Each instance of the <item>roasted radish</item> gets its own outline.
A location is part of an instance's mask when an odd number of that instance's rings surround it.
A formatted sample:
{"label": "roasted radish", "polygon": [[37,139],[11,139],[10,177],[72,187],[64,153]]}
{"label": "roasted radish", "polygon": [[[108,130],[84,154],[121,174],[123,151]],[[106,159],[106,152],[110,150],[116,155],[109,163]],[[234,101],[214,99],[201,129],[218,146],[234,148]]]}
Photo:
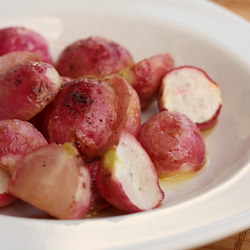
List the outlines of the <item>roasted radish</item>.
{"label": "roasted radish", "polygon": [[85,77],[75,80],[63,88],[52,103],[45,109],[44,130],[49,141],[60,143],[71,142],[77,147],[84,158],[88,160],[100,155],[105,151],[108,146],[114,144],[119,136],[122,130],[127,131],[134,135],[138,134],[140,127],[140,106],[138,97],[133,88],[129,85],[125,79],[120,76],[114,75],[99,81],[97,78],[91,78]]}
{"label": "roasted radish", "polygon": [[101,37],[93,36],[86,39],[79,40],[71,44],[66,48],[62,52],[57,63],[56,67],[59,72],[62,76],[66,76],[70,77],[75,78],[85,75],[94,75],[99,78],[116,73],[127,67],[133,63],[133,59],[131,54],[127,49],[115,42]]}
{"label": "roasted radish", "polygon": [[65,144],[61,146],[54,144],[50,144],[38,148],[25,156],[17,165],[16,169],[9,183],[9,192],[18,198],[23,200],[59,219],[80,219],[85,217],[89,209],[91,193],[90,188],[90,178],[89,173],[83,162],[79,157],[77,149],[70,144]]}
{"label": "roasted radish", "polygon": [[59,93],[51,104],[46,108],[44,116],[44,132],[50,142],[62,143],[69,142],[73,143],[78,149],[82,156],[86,159],[91,159],[100,154],[107,142],[112,132],[112,128],[116,119],[116,115],[115,97],[113,89],[106,82],[97,80],[96,78],[79,78],[79,79],[70,84],[65,86]]}
{"label": "roasted radish", "polygon": [[28,153],[37,148],[48,143],[40,132],[31,124],[25,121],[13,119],[14,120],[0,120],[0,166],[5,169],[11,174],[13,173],[15,166],[16,162]]}
{"label": "roasted radish", "polygon": [[41,57],[43,61],[52,64],[52,60],[48,46],[47,42],[43,36],[35,31],[32,30],[24,27],[10,27],[6,28],[0,29],[0,55],[2,55],[6,54],[10,52],[19,51],[25,51],[37,54]]}
{"label": "roasted radish", "polygon": [[42,110],[46,105],[52,101],[60,89],[62,82],[61,78],[53,66],[42,62],[26,62],[28,63],[21,64],[9,70],[0,76],[0,119],[18,119],[26,121],[30,119]]}
{"label": "roasted radish", "polygon": [[121,73],[121,75],[128,80],[128,81],[133,87],[137,92],[139,96],[142,109],[146,109],[153,101],[156,97],[159,89],[162,78],[166,73],[174,67],[174,61],[171,55],[167,53],[163,54],[159,54],[143,60],[125,69]]}
{"label": "roasted radish", "polygon": [[200,131],[197,127],[186,115],[176,112],[162,111],[162,112],[152,117],[146,122],[143,125],[138,138],[144,148],[151,158],[159,177],[165,177],[196,172],[201,169],[205,161],[205,144],[204,139]]}
{"label": "roasted radish", "polygon": [[37,61],[35,62],[41,61],[41,56],[28,52],[22,51],[24,52],[11,52],[4,55],[0,56],[0,74],[2,74],[6,72],[8,70],[20,64],[30,61]]}
{"label": "roasted radish", "polygon": [[102,159],[102,164],[99,168],[97,175],[97,183],[100,191],[104,198],[117,208],[127,212],[135,212],[152,209],[158,206],[164,197],[164,194],[159,185],[157,175],[155,171],[154,166],[148,155],[135,138],[135,137],[127,133],[122,133],[117,145],[110,148],[104,155]]}
{"label": "roasted radish", "polygon": [[183,113],[189,117],[192,121],[196,123],[201,130],[205,130],[213,126],[217,121],[218,116],[220,112],[222,105],[221,93],[219,85],[212,80],[204,71],[198,68],[190,66],[185,66],[176,68],[166,74],[162,81],[159,97],[158,101],[160,110],[166,110],[179,112]]}

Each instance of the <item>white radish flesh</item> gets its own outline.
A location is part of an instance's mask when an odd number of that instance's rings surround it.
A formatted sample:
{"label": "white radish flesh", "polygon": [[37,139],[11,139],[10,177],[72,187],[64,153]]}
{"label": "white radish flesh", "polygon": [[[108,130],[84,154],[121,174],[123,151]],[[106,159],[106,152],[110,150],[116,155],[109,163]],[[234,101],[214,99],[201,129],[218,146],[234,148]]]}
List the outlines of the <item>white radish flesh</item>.
{"label": "white radish flesh", "polygon": [[133,212],[147,210],[151,209],[159,205],[162,200],[164,195],[159,185],[157,176],[152,162],[147,154],[136,139],[131,135],[127,133],[123,133],[120,138],[118,145],[108,150],[104,155],[102,168],[100,168],[98,179],[98,184],[101,194],[113,205],[127,212]]}
{"label": "white radish flesh", "polygon": [[[218,111],[222,104],[221,94],[219,86],[201,69],[189,66],[183,66],[175,69],[166,74],[162,81],[159,99],[159,106],[161,110],[168,110],[172,112],[179,112],[184,114],[188,116],[191,120],[197,124],[202,124],[212,120],[212,119],[216,120],[218,115]],[[209,126],[214,124],[212,122]]]}

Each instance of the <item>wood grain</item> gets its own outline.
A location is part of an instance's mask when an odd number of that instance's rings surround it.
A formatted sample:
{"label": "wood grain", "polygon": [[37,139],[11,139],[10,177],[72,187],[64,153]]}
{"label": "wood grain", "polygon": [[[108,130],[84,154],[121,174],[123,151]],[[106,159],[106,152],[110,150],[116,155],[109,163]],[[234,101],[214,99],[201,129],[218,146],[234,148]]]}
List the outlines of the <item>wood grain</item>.
{"label": "wood grain", "polygon": [[241,16],[250,21],[250,0],[214,0],[212,1],[220,4],[234,12]]}
{"label": "wood grain", "polygon": [[233,235],[227,238],[210,244],[206,246],[200,247],[193,250],[249,250],[250,248],[250,229],[234,235]]}
{"label": "wood grain", "polygon": [[[250,229],[231,236],[225,239],[215,242],[203,247],[197,248],[194,250],[250,250]],[[214,0],[212,1],[220,4],[232,11],[236,13],[246,19],[250,21],[250,0]]]}

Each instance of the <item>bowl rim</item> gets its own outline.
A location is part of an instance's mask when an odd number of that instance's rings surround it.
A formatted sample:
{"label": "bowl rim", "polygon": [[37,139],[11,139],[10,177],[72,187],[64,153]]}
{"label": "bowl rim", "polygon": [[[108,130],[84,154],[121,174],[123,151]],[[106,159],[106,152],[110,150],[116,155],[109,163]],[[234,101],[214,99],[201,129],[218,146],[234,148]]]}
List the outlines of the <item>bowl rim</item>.
{"label": "bowl rim", "polygon": [[[179,249],[197,247],[202,244],[206,244],[210,242],[248,228],[250,224],[250,203],[247,197],[250,186],[248,182],[250,175],[250,163],[246,165],[227,181],[204,194],[167,208],[163,208],[138,214],[125,215],[109,218],[87,219],[83,221],[52,221],[37,219],[20,218],[0,215],[0,223],[9,227],[0,227],[3,240],[3,244],[10,244],[14,233],[20,234],[15,238],[16,246],[25,246],[27,237],[31,236],[30,241],[31,249],[52,249],[58,248],[65,249],[72,248],[76,250],[87,244],[94,243],[89,248],[113,248],[136,249],[141,246],[145,249],[160,249],[164,248]],[[196,32],[200,32],[201,36],[211,36],[216,43],[224,44],[226,48],[248,66],[250,66],[250,52],[249,48],[250,40],[250,27],[249,22],[220,6],[207,0],[171,0],[167,1],[159,0],[152,1],[148,0],[132,1],[134,0],[121,1],[119,7],[116,0],[106,0],[105,4],[99,0],[83,1],[88,9],[92,9],[96,4],[100,4],[99,8],[103,8],[102,11],[113,11],[109,9],[114,5],[116,10],[127,12],[133,10],[144,15],[150,15],[157,10],[157,17],[160,21],[172,19],[177,23],[190,27]],[[24,0],[22,4],[29,4],[34,7],[34,1]],[[209,25],[205,12],[212,18],[213,22]],[[237,203],[239,205],[228,208],[227,205]],[[225,23],[231,27],[225,30]],[[175,216],[180,221],[172,221]],[[189,5],[188,9],[179,7]],[[34,235],[39,233],[39,239]],[[205,31],[204,24],[208,24]],[[96,236],[98,234],[98,240],[94,240]],[[67,7],[63,4],[60,8]],[[241,191],[240,195],[235,190]],[[80,0],[75,2],[82,4]],[[222,195],[226,199],[221,199]],[[55,239],[60,237],[60,241]],[[170,16],[166,17],[167,12]],[[111,240],[116,237],[112,243]]]}

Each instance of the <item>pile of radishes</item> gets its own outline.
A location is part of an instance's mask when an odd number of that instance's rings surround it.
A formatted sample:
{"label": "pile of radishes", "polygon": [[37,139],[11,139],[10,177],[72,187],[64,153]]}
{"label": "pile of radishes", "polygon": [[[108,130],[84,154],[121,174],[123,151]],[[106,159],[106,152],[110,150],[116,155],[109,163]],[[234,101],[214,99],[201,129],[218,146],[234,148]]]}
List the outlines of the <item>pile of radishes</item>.
{"label": "pile of radishes", "polygon": [[[202,70],[191,66],[175,67],[173,57],[168,53],[159,54],[135,63],[131,54],[127,49],[113,41],[97,36],[76,41],[63,50],[54,65],[52,60],[46,40],[37,32],[22,27],[0,28],[0,206],[6,206],[18,198],[59,219],[80,219],[97,212],[111,205],[127,212],[138,212],[158,207],[165,196],[159,184],[158,178],[198,171],[205,163],[205,144],[201,130],[209,129],[216,123],[222,104],[219,86]],[[159,113],[154,115],[141,126],[141,110],[147,109],[156,98],[158,102]]]}

